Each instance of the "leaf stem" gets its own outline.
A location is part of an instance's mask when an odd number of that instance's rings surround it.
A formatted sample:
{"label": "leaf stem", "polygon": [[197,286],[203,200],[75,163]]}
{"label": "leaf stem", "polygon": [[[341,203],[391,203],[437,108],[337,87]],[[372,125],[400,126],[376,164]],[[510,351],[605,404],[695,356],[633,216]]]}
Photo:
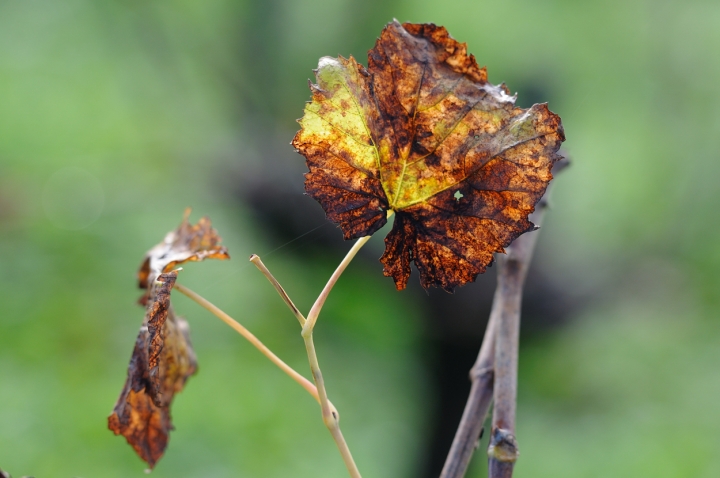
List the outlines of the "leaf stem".
{"label": "leaf stem", "polygon": [[[293,369],[278,357],[266,346],[249,331],[226,313],[210,302],[195,292],[180,284],[175,283],[174,288],[194,301],[217,317],[228,325],[241,335],[247,340],[272,362],[301,386],[320,404],[320,398],[316,386],[307,379]],[[334,406],[330,404],[331,409],[335,410]]]}
{"label": "leaf stem", "polygon": [[308,314],[307,321],[304,325],[302,331],[302,336],[305,337],[311,335],[318,318],[320,312],[330,292],[339,278],[357,253],[372,236],[366,236],[357,240],[333,273],[325,286],[316,300]]}
{"label": "leaf stem", "polygon": [[[271,283],[299,321],[302,327],[301,335],[304,341],[311,371],[318,393],[323,421],[334,440],[349,473],[352,478],[362,478],[339,426],[339,416],[337,410],[332,405],[328,398],[313,339],[313,331],[321,309],[334,285],[357,253],[372,236],[366,236],[357,240],[330,278],[313,305],[306,319],[292,301],[279,283],[256,254],[251,255],[249,260],[260,270]],[[393,214],[390,210],[388,217]]]}
{"label": "leaf stem", "polygon": [[352,478],[362,478],[339,426],[339,416],[333,408],[328,398],[314,345],[312,331],[308,335],[303,337],[305,344],[309,362],[312,373],[319,395],[323,422],[330,432],[337,446],[343,460],[349,473]]}
{"label": "leaf stem", "polygon": [[[312,331],[317,321],[320,312],[330,292],[341,275],[358,252],[372,236],[365,236],[358,239],[338,266],[319,295],[308,314],[307,321],[303,327],[302,333],[303,337],[312,333]],[[394,210],[391,209],[387,211],[387,220],[394,214]]]}
{"label": "leaf stem", "polygon": [[274,287],[283,300],[298,320],[301,326],[304,326],[306,322],[305,318],[289,297],[284,289],[266,267],[258,255],[252,254],[248,260],[253,263]]}
{"label": "leaf stem", "polygon": [[[307,320],[302,329],[301,334],[304,340],[312,374],[319,393],[323,420],[336,443],[351,477],[360,478],[360,473],[356,466],[340,429],[338,417],[332,413],[328,405],[327,395],[313,340],[313,331],[320,312],[330,292],[339,278],[360,249],[367,243],[371,236],[366,236],[357,240],[333,273],[310,310]],[[389,211],[388,217],[393,213]]]}

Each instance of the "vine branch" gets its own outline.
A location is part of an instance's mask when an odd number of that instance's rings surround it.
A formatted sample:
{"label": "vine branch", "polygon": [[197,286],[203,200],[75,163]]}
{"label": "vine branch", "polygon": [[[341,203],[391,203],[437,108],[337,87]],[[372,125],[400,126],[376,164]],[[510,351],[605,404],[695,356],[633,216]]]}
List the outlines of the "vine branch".
{"label": "vine branch", "polygon": [[[478,357],[470,372],[471,388],[462,417],[442,471],[440,478],[460,478],[464,477],[480,436],[491,402],[495,402],[488,455],[489,456],[489,478],[510,478],[519,453],[515,437],[515,420],[517,385],[517,369],[520,310],[524,282],[538,236],[537,230],[520,236],[506,250],[506,255],[497,255],[498,274],[497,284],[490,316]],[[534,213],[529,218],[536,226],[540,226],[548,206],[547,199],[552,188],[551,184],[537,205]],[[554,167],[552,174],[556,174],[569,165],[569,160],[561,159]]]}

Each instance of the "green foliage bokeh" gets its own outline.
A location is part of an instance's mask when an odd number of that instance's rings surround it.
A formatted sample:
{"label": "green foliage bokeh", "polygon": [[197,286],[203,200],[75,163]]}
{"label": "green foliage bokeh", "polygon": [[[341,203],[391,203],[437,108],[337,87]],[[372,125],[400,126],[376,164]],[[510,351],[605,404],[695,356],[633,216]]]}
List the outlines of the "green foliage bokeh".
{"label": "green foliage bokeh", "polygon": [[[540,2],[288,0],[250,1],[0,1],[0,468],[20,477],[141,477],[144,466],[125,443],[106,429],[106,419],[121,388],[135,335],[142,318],[134,276],[143,253],[177,225],[186,206],[211,217],[234,258],[227,263],[188,264],[179,279],[237,318],[300,372],[308,369],[296,321],[245,257],[278,248],[222,179],[263,168],[292,168],[303,162],[288,146],[308,93],[306,81],[321,55],[355,55],[361,62],[385,23],[392,19],[443,24],[488,68],[490,80],[529,95],[539,89],[564,121],[573,166],[559,178],[535,259],[570,286],[568,294],[592,298],[568,325],[523,342],[521,351],[518,435],[522,452],[517,477],[693,476],[711,478],[720,475],[720,371],[720,326],[716,313],[720,300],[720,186],[720,94],[720,3],[708,1]],[[184,297],[176,297],[176,309],[190,321],[201,370],[173,405],[175,426],[168,451],[152,475],[195,477],[343,477],[344,469],[312,399],[225,326]],[[377,262],[357,260],[339,282],[320,320],[316,343],[332,399],[343,415],[343,429],[361,470],[367,477],[416,477],[428,424],[424,411],[433,399],[423,374],[419,309],[407,293],[397,293]],[[281,247],[265,261],[304,311],[342,256],[303,255]],[[478,459],[469,476],[485,476]]]}

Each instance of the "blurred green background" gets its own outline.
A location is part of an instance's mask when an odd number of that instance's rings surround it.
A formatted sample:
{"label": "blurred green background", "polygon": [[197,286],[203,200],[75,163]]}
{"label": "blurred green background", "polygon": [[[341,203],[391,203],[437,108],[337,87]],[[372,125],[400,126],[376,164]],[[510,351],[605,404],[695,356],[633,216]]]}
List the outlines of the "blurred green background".
{"label": "blurred green background", "polygon": [[[517,477],[720,477],[720,220],[720,3],[714,0],[592,2],[376,0],[161,1],[121,0],[0,0],[0,467],[17,477],[142,477],[145,467],[124,440],[107,430],[106,421],[122,385],[141,316],[134,274],[145,252],[178,224],[187,205],[212,219],[234,259],[186,266],[179,279],[237,318],[299,371],[308,369],[296,321],[246,257],[258,252],[301,308],[306,311],[347,248],[335,226],[325,225],[320,207],[302,193],[304,161],[289,145],[308,94],[307,81],[320,56],[353,55],[363,62],[384,24],[391,20],[441,23],[487,67],[492,83],[506,82],[524,107],[545,100],[563,119],[573,166],[559,175],[529,281],[520,362],[518,437],[521,449]],[[496,272],[450,297],[441,291],[421,292],[415,275],[409,290],[397,293],[378,262],[383,240],[377,236],[341,279],[322,314],[315,340],[332,399],[342,413],[344,432],[364,477],[435,477],[461,410],[467,371],[480,342]],[[198,306],[175,293],[175,309],[189,319],[201,370],[173,403],[174,430],[167,453],[152,473],[157,477],[341,477],[346,473],[314,401],[237,335]],[[485,476],[483,453],[479,453],[468,476]]]}

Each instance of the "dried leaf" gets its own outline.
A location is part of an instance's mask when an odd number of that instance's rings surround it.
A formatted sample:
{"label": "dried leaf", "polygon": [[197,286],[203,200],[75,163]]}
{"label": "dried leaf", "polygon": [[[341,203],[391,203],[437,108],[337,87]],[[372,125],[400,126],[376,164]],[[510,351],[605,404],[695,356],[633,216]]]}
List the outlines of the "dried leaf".
{"label": "dried leaf", "polygon": [[162,273],[169,271],[178,265],[190,261],[201,261],[209,258],[230,259],[225,246],[220,246],[221,239],[211,225],[209,218],[203,216],[196,225],[190,225],[188,221],[190,209],[186,209],[181,225],[175,230],[168,233],[163,241],[148,251],[138,273],[139,288],[147,289],[149,282]]}
{"label": "dried leaf", "polygon": [[308,168],[305,185],[307,193],[319,201],[330,220],[339,224],[346,240],[372,234],[386,223],[387,209],[397,212],[393,228],[386,238],[386,250],[381,258],[386,276],[392,276],[399,290],[406,287],[412,261],[417,265],[423,287],[439,286],[448,291],[473,280],[492,262],[494,253],[503,251],[517,236],[534,228],[528,217],[552,178],[551,169],[564,136],[560,118],[541,103],[528,109],[517,108],[506,86],[487,83],[487,74],[466,51],[466,45],[453,40],[444,28],[429,24],[392,23],[386,26],[368,57],[368,69],[351,59],[322,57],[316,72],[317,84],[310,84],[312,95],[292,144],[306,157]]}
{"label": "dried leaf", "polygon": [[189,225],[187,211],[179,229],[168,234],[163,242],[149,251],[139,273],[140,281],[147,289],[144,299],[146,314],[138,335],[128,369],[127,381],[108,420],[109,428],[117,435],[123,435],[138,454],[152,468],[164,453],[172,426],[170,408],[174,395],[182,390],[187,380],[197,369],[196,358],[189,339],[189,327],[186,321],[174,314],[170,301],[170,294],[179,272],[166,270],[187,261],[196,261],[210,258],[229,259],[226,248],[219,246],[220,239],[207,218],[203,218],[194,226]]}

